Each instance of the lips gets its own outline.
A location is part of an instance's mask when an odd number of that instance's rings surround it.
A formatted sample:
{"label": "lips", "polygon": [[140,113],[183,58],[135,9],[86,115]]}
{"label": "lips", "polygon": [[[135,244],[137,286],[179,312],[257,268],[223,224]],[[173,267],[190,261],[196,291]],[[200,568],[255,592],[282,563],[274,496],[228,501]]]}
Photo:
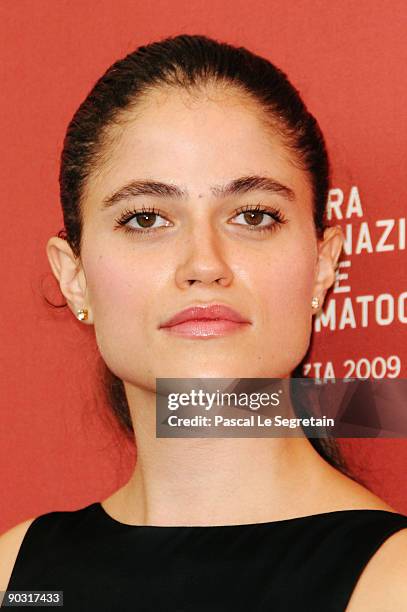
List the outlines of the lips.
{"label": "lips", "polygon": [[228,321],[236,323],[251,323],[237,312],[230,307],[218,304],[208,306],[197,306],[191,307],[179,312],[164,323],[160,325],[160,327],[167,328],[176,326],[189,321]]}

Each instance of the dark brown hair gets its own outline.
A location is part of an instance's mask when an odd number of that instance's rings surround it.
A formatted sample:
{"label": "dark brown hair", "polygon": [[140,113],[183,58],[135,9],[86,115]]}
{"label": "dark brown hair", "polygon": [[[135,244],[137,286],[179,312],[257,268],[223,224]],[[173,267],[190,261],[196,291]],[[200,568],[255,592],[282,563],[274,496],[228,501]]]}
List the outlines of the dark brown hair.
{"label": "dark brown hair", "polygon": [[[210,84],[237,89],[244,96],[256,102],[273,128],[282,136],[287,147],[291,150],[296,162],[309,176],[313,193],[313,218],[317,237],[321,238],[326,225],[326,204],[330,180],[329,161],[323,136],[316,120],[307,109],[298,92],[283,72],[269,61],[242,47],[237,47],[200,35],[180,35],[142,46],[114,63],[97,82],[75,113],[68,127],[61,156],[60,177],[60,193],[65,227],[58,235],[66,239],[76,257],[80,257],[83,220],[81,203],[88,178],[99,162],[103,161],[103,154],[109,144],[109,127],[120,122],[124,112],[132,108],[153,89],[165,86],[185,89],[192,93]],[[125,432],[132,434],[133,429],[123,383],[105,366],[105,389],[112,408]],[[310,438],[312,445],[326,461],[348,475],[349,471],[334,439]]]}

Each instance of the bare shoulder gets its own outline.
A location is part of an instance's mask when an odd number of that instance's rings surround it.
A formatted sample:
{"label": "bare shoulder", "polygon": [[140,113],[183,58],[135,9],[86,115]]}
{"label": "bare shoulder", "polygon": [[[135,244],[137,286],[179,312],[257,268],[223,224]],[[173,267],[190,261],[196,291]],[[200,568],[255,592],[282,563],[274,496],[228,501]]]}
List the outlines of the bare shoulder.
{"label": "bare shoulder", "polygon": [[[339,471],[331,466],[327,466],[327,475],[323,481],[324,495],[320,495],[329,510],[354,509],[372,509],[383,510],[391,512],[398,512],[395,509],[365,486]],[[332,500],[336,500],[334,504]]]}
{"label": "bare shoulder", "polygon": [[0,591],[6,591],[17,556],[25,535],[29,527],[36,517],[33,517],[18,524],[4,533],[0,537]]}
{"label": "bare shoulder", "polygon": [[[361,573],[349,601],[346,612],[401,612],[407,611],[407,528],[403,527],[388,537],[371,557]],[[332,473],[326,488],[331,509],[365,509],[382,510],[397,513],[398,511],[364,486],[354,481],[350,478],[336,471]],[[341,500],[333,508],[331,499]]]}
{"label": "bare shoulder", "polygon": [[403,528],[387,538],[365,566],[350,599],[346,612],[363,612],[367,610],[371,612],[395,612],[407,610],[407,528]]}
{"label": "bare shoulder", "polygon": [[[388,537],[371,557],[361,573],[354,589],[347,607],[346,612],[399,612],[407,610],[407,528],[403,528]],[[332,496],[333,492],[341,501],[341,507],[352,509],[367,509],[382,510],[397,513],[395,509],[364,486],[341,474],[336,474],[332,479],[329,491]]]}

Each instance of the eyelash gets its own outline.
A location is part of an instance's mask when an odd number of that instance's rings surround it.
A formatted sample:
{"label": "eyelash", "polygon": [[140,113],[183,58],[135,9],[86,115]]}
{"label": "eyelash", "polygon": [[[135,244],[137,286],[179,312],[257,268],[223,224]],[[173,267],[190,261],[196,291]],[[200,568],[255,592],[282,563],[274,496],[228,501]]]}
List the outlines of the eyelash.
{"label": "eyelash", "polygon": [[[169,226],[164,225],[156,228],[132,228],[126,224],[139,214],[154,214],[163,217],[160,210],[153,207],[146,207],[144,206],[140,209],[126,209],[119,217],[115,219],[116,224],[115,229],[122,228],[126,233],[133,234],[146,234],[160,230]],[[273,231],[281,227],[287,220],[278,208],[264,208],[260,203],[253,206],[249,205],[241,206],[235,213],[235,217],[246,212],[253,212],[265,214],[272,218],[276,222],[263,226],[246,226],[249,231],[261,232],[268,231]]]}

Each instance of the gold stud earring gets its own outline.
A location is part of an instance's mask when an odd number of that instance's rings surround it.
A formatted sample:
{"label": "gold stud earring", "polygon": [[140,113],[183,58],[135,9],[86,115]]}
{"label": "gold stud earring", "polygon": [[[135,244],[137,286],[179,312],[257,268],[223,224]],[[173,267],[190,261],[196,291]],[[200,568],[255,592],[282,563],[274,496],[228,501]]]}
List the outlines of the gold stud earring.
{"label": "gold stud earring", "polygon": [[84,309],[81,309],[77,310],[77,318],[81,321],[86,320],[88,317],[88,311],[85,307]]}
{"label": "gold stud earring", "polygon": [[313,296],[311,304],[313,309],[318,309],[320,304],[319,302],[319,298],[317,296]]}

